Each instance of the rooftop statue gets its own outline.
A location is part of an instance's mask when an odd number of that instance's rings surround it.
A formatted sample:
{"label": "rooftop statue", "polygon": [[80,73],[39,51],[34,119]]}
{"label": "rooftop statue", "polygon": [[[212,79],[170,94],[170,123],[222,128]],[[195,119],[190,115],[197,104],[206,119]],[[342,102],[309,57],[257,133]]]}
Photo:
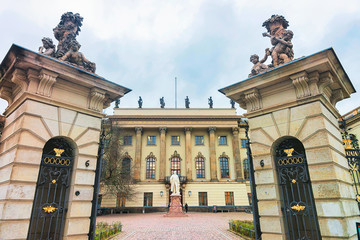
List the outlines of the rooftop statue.
{"label": "rooftop statue", "polygon": [[254,64],[251,70],[251,73],[247,76],[250,77],[251,77],[258,74],[266,71],[269,70],[269,67],[265,64],[264,63],[267,59],[270,54],[270,52],[269,48],[266,48],[265,50],[265,54],[264,58],[259,61],[259,56],[256,54],[251,55],[250,58],[250,62],[252,62]]}
{"label": "rooftop statue", "polygon": [[210,97],[208,100],[209,108],[213,108],[213,100],[211,96]]}
{"label": "rooftop statue", "polygon": [[190,101],[188,97],[189,96],[186,96],[185,101],[185,106],[186,108],[190,108]]}
{"label": "rooftop statue", "polygon": [[165,107],[165,104],[164,97],[161,97],[160,100],[160,107],[163,108]]}
{"label": "rooftop statue", "polygon": [[286,30],[289,25],[287,20],[283,16],[279,15],[272,15],[269,19],[264,22],[262,26],[266,28],[267,32],[262,34],[265,37],[270,37],[271,43],[273,46],[270,51],[272,59],[272,64],[274,68],[282,64],[292,61],[294,57],[293,46],[291,41],[293,37],[293,32],[290,30]]}
{"label": "rooftop statue", "polygon": [[138,108],[142,108],[143,101],[141,97],[142,96],[139,96],[138,103]]}
{"label": "rooftop statue", "polygon": [[79,34],[83,19],[78,13],[74,14],[71,12],[66,12],[61,17],[60,23],[53,29],[55,38],[59,41],[56,52],[55,47],[50,38],[43,38],[43,47],[39,47],[39,52],[45,55],[50,56],[77,66],[83,68],[88,71],[95,73],[96,67],[95,63],[91,62],[85,58],[83,54],[79,50],[81,46],[76,40],[76,36]]}

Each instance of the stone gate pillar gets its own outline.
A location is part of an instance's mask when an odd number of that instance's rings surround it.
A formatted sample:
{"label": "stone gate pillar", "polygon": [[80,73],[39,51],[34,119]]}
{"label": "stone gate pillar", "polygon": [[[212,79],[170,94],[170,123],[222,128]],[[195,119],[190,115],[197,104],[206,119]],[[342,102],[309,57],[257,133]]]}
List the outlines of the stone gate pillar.
{"label": "stone gate pillar", "polygon": [[25,49],[13,44],[1,65],[0,97],[7,100],[9,104],[4,113],[6,119],[0,143],[0,239],[26,239],[27,237],[41,158],[44,145],[50,138],[61,137],[75,146],[75,155],[71,179],[63,233],[63,239],[88,239],[89,228],[97,154],[103,107],[108,107],[111,102],[120,97],[131,90],[108,81],[101,77],[60,61]]}
{"label": "stone gate pillar", "polygon": [[[341,116],[335,107],[338,101],[349,97],[355,90],[337,57],[331,48],[310,56],[301,58],[272,70],[219,90],[248,111],[245,115],[248,119],[250,127],[251,148],[253,155],[253,160],[262,234],[262,239],[286,239],[287,224],[284,218],[284,210],[275,160],[277,154],[275,150],[281,141],[291,138],[300,140],[305,149],[311,184],[317,214],[319,230],[323,239],[357,239],[355,221],[360,222],[359,212],[350,176],[337,120]],[[302,203],[298,206],[292,205],[290,210],[297,214],[304,210]],[[263,167],[259,164],[262,159],[265,163]],[[298,183],[293,179],[293,184]]]}

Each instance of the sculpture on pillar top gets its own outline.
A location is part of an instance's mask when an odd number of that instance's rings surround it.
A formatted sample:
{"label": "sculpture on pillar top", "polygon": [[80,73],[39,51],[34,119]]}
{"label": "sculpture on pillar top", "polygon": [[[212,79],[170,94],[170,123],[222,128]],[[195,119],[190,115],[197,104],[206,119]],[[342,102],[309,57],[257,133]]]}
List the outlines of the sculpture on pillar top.
{"label": "sculpture on pillar top", "polygon": [[[263,59],[259,60],[259,56],[255,54],[251,55],[250,61],[254,64],[248,77],[251,77],[256,75],[267,71],[273,68],[289,62],[293,60],[294,56],[292,40],[293,36],[293,32],[290,30],[286,30],[289,25],[288,21],[283,16],[279,15],[272,15],[269,19],[264,22],[262,26],[266,28],[268,32],[261,34],[265,37],[269,37],[270,41],[273,46],[271,49],[265,49],[265,55]],[[270,55],[272,59],[272,63],[268,65],[264,64],[267,59]]]}
{"label": "sculpture on pillar top", "polygon": [[55,50],[55,47],[50,38],[43,38],[43,47],[39,47],[39,52],[45,55],[50,56],[77,66],[82,68],[95,74],[96,67],[95,63],[91,62],[85,58],[83,54],[79,52],[81,46],[76,40],[76,36],[79,34],[83,19],[78,13],[74,14],[70,12],[62,14],[60,22],[53,30],[55,38],[59,41],[58,43],[57,50]]}
{"label": "sculpture on pillar top", "polygon": [[120,100],[120,98],[119,98],[115,100],[115,108],[119,108]]}
{"label": "sculpture on pillar top", "polygon": [[274,68],[282,64],[288,63],[294,59],[293,45],[291,41],[293,37],[293,32],[290,30],[286,30],[289,25],[288,21],[281,15],[272,15],[269,19],[264,22],[262,26],[266,28],[267,32],[262,34],[265,37],[270,37],[271,43],[273,46],[270,51],[272,59],[272,64]]}
{"label": "sculpture on pillar top", "polygon": [[160,100],[160,107],[163,108],[165,107],[165,104],[164,97],[161,97]]}
{"label": "sculpture on pillar top", "polygon": [[211,95],[210,98],[208,100],[209,108],[213,108],[213,101]]}
{"label": "sculpture on pillar top", "polygon": [[189,96],[186,96],[185,101],[185,106],[186,108],[190,108],[190,101],[188,97]]}
{"label": "sculpture on pillar top", "polygon": [[138,108],[142,108],[143,101],[140,95],[139,97],[138,104]]}
{"label": "sculpture on pillar top", "polygon": [[180,183],[179,176],[176,174],[172,174],[170,178],[171,189],[172,195],[171,193],[172,197],[174,195],[180,195]]}

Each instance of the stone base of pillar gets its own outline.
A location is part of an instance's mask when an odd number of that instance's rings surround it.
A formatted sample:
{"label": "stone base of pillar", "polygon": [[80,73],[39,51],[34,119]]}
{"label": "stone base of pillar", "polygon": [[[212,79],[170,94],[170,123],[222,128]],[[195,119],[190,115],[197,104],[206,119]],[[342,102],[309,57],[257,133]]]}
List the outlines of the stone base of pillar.
{"label": "stone base of pillar", "polygon": [[171,195],[170,198],[170,205],[169,212],[166,214],[164,214],[164,217],[188,217],[188,215],[184,213],[183,212],[181,202],[181,196],[179,195]]}

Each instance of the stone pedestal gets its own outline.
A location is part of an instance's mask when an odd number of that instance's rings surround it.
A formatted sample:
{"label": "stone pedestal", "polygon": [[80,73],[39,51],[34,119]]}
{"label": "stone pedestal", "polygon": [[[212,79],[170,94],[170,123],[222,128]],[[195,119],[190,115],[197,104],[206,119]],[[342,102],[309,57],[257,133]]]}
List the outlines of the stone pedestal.
{"label": "stone pedestal", "polygon": [[75,153],[69,185],[65,219],[60,239],[88,239],[95,173],[97,161],[98,143],[101,130],[101,121],[103,117],[103,108],[109,106],[110,102],[123,95],[130,90],[110,82],[96,75],[46,56],[30,51],[18,46],[13,45],[0,66],[1,77],[0,88],[0,97],[6,100],[9,104],[4,113],[6,119],[1,138],[0,151],[0,239],[27,239],[30,220],[38,178],[40,164],[44,146],[50,139],[59,138],[63,139],[72,144]]}
{"label": "stone pedestal", "polygon": [[[262,235],[262,239],[286,239],[287,229],[283,211],[283,199],[278,178],[276,155],[277,146],[283,141],[290,138],[299,140],[304,147],[308,166],[312,190],[318,221],[319,228],[322,239],[357,239],[355,222],[360,222],[359,212],[345,154],[337,119],[341,116],[335,107],[338,101],[349,97],[355,90],[337,57],[333,49],[329,49],[294,61],[265,73],[258,75],[220,90],[224,94],[238,103],[248,112],[244,116],[248,118],[250,129],[250,138],[252,150]],[[264,163],[263,167],[259,164],[262,159]]]}
{"label": "stone pedestal", "polygon": [[188,215],[184,213],[183,213],[181,201],[181,196],[179,195],[171,195],[170,198],[170,205],[169,212],[163,216],[166,217],[187,217]]}

